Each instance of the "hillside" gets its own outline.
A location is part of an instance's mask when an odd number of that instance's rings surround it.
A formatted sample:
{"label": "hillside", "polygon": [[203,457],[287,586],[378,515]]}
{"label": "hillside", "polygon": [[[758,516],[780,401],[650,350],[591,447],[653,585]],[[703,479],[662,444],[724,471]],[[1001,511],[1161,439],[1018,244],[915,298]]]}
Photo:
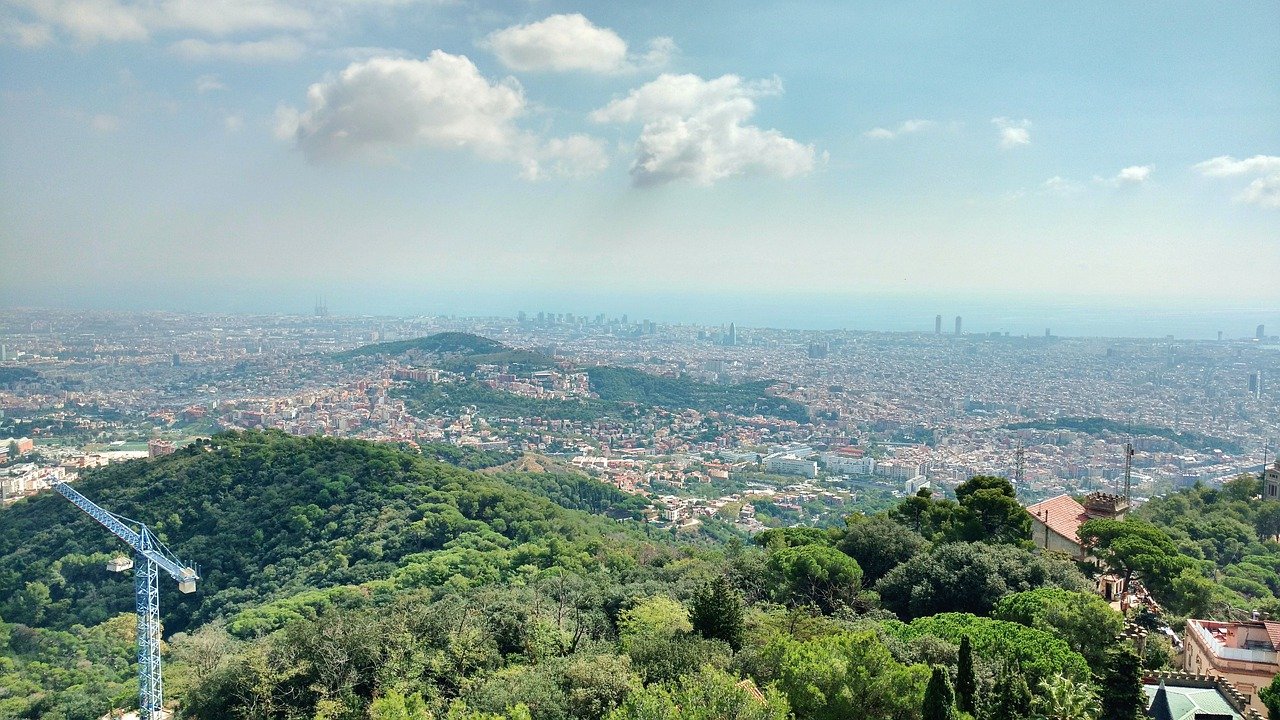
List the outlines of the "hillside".
{"label": "hillside", "polygon": [[[163,600],[165,629],[173,633],[261,602],[312,589],[391,577],[405,565],[432,560],[433,554],[468,547],[484,548],[493,566],[505,573],[504,559],[518,548],[538,547],[548,538],[567,538],[572,545],[623,532],[615,522],[568,510],[498,477],[480,475],[383,445],[323,438],[300,438],[271,432],[215,435],[209,448],[193,447],[164,458],[118,464],[85,475],[76,488],[115,513],[147,522],[184,561],[198,564],[204,577],[197,595],[181,596],[166,583]],[[76,624],[92,626],[133,607],[130,577],[108,573],[102,563],[121,549],[117,541],[59,495],[48,493],[18,503],[4,513],[0,534],[0,599],[0,618],[60,630]],[[593,496],[603,509],[609,497]],[[47,601],[32,603],[47,591]]]}
{"label": "hillside", "polygon": [[615,403],[634,403],[676,410],[689,408],[704,412],[711,411],[727,411],[740,415],[764,415],[805,422],[808,418],[808,410],[798,402],[769,394],[766,389],[774,383],[766,380],[730,385],[714,385],[695,381],[686,377],[670,378],[652,375],[635,369],[612,367],[592,367],[587,370],[592,390],[604,401]]}
{"label": "hillside", "polygon": [[[564,509],[550,500],[603,513],[627,509],[612,489],[548,464],[492,466],[492,476],[470,472],[387,446],[268,433],[227,433],[170,457],[122,464],[85,477],[79,489],[117,511],[149,521],[181,557],[201,563],[205,579],[196,595],[179,598],[165,584],[166,689],[180,720],[649,720],[654,719],[831,720],[852,716],[924,720],[931,664],[969,676],[967,698],[980,720],[1027,717],[1048,681],[1061,676],[1077,693],[1119,683],[1097,641],[1117,634],[1122,621],[1102,600],[1075,592],[1089,585],[1070,564],[1020,547],[1026,536],[1013,532],[1008,545],[993,546],[950,537],[969,515],[989,523],[1008,522],[1001,499],[973,489],[1013,488],[985,477],[957,492],[960,503],[914,498],[875,518],[852,518],[848,529],[775,529],[756,536],[756,546],[647,539],[652,529]],[[130,703],[130,589],[127,578],[108,577],[100,564],[118,549],[109,537],[60,497],[45,494],[4,511],[0,543],[0,718],[90,720]],[[462,451],[448,457],[478,467],[504,458]],[[957,666],[958,647],[972,640],[973,666]],[[910,607],[897,620],[888,612],[910,597]],[[1004,692],[1016,678],[1024,680],[1021,696]],[[704,714],[685,713],[703,702],[713,703]]]}
{"label": "hillside", "polygon": [[529,372],[554,368],[556,364],[554,359],[537,352],[512,348],[494,340],[473,334],[458,332],[445,332],[421,338],[368,345],[333,355],[336,360],[350,360],[355,358],[385,356],[390,357],[407,356],[417,361],[429,360],[434,367],[453,372],[464,373],[474,372],[478,365],[506,366],[516,370]]}
{"label": "hillside", "polygon": [[1031,421],[1007,424],[1003,427],[1010,429],[1030,429],[1046,431],[1059,430],[1071,430],[1096,435],[1105,433],[1132,436],[1155,436],[1170,440],[1190,449],[1211,452],[1216,449],[1238,454],[1243,450],[1236,441],[1206,435],[1192,431],[1179,431],[1168,428],[1146,425],[1138,425],[1096,417],[1091,418],[1063,418],[1045,421]]}
{"label": "hillside", "polygon": [[469,333],[457,332],[445,332],[425,337],[366,345],[334,355],[335,359],[347,359],[379,355],[396,356],[415,351],[424,354],[453,355],[478,355],[502,352],[510,349],[500,342]]}

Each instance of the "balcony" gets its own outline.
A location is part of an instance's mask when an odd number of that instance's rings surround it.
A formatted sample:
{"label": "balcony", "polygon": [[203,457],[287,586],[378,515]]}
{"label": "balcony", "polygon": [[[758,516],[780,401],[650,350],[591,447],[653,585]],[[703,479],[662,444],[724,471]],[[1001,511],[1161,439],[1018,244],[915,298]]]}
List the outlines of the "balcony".
{"label": "balcony", "polygon": [[1275,650],[1251,649],[1228,647],[1211,632],[1196,621],[1189,621],[1189,625],[1198,636],[1200,640],[1217,659],[1269,664],[1280,664],[1280,657]]}

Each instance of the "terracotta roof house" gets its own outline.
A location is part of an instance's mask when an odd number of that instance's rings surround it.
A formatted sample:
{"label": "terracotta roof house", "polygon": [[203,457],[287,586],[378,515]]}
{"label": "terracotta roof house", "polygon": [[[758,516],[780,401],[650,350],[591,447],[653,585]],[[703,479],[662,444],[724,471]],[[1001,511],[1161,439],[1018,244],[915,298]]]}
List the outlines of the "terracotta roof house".
{"label": "terracotta roof house", "polygon": [[1032,519],[1032,539],[1035,544],[1045,549],[1063,552],[1078,560],[1084,560],[1088,555],[1078,536],[1079,527],[1089,519],[1123,519],[1129,508],[1128,500],[1122,496],[1107,493],[1095,492],[1086,496],[1084,504],[1065,494],[1025,507]]}

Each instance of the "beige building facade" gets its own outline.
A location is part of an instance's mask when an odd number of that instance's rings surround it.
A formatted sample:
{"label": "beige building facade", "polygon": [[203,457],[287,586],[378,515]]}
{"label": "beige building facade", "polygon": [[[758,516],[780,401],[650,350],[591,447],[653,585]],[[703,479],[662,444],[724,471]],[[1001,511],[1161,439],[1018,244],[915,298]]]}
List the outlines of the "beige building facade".
{"label": "beige building facade", "polygon": [[1258,690],[1270,683],[1280,671],[1280,655],[1276,652],[1280,641],[1280,623],[1268,621],[1230,623],[1205,620],[1188,619],[1184,642],[1184,669],[1192,674],[1220,676],[1230,681],[1248,701],[1251,708],[1266,714],[1266,709],[1258,697]]}

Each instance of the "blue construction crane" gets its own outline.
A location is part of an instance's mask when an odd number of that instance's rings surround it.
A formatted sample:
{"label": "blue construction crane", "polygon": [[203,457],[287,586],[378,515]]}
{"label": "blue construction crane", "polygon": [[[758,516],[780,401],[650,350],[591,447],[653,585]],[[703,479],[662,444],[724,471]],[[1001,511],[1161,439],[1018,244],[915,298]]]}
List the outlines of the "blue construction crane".
{"label": "blue construction crane", "polygon": [[159,613],[159,571],[163,570],[177,581],[179,590],[184,593],[194,592],[199,575],[196,570],[180,562],[144,524],[106,511],[73,489],[66,482],[54,484],[53,488],[134,549],[135,559],[118,558],[108,563],[108,569],[119,572],[135,567],[135,597],[137,617],[137,647],[139,690],[139,713],[141,720],[160,720],[163,703],[162,669],[160,651],[161,629]]}

